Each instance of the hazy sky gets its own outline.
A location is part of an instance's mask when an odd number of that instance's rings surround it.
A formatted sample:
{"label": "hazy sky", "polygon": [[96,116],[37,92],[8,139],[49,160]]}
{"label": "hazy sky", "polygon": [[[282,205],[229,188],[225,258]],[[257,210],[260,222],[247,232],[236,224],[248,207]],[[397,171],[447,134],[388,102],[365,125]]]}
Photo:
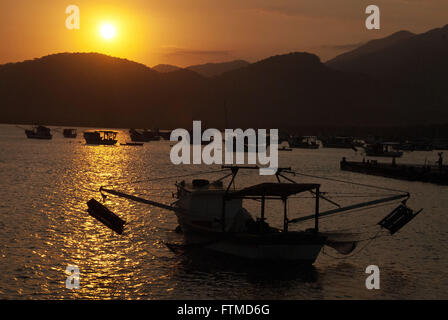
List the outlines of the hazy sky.
{"label": "hazy sky", "polygon": [[[140,62],[150,66],[162,63],[184,66],[200,63],[229,60],[241,58],[252,62],[271,55],[297,51],[306,51],[318,54],[324,61],[370,39],[381,37],[403,29],[418,33],[448,24],[448,0],[237,0],[122,0],[118,1],[86,0],[0,0],[0,63],[20,61],[58,52],[99,52]],[[364,24],[366,18],[365,9],[369,4],[379,5],[381,12],[381,30],[367,31]],[[80,8],[81,23],[80,30],[68,30],[65,26],[65,8],[72,3]],[[107,22],[116,27],[116,37],[108,41],[101,38],[98,31],[102,22]]]}

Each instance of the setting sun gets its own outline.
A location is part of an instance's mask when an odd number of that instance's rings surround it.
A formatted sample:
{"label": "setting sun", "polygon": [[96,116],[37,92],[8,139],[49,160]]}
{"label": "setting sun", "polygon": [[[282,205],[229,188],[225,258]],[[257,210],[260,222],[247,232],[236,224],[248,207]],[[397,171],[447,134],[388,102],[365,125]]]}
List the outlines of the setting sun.
{"label": "setting sun", "polygon": [[100,33],[102,37],[106,39],[110,39],[114,38],[116,32],[115,27],[110,24],[105,24],[100,27]]}

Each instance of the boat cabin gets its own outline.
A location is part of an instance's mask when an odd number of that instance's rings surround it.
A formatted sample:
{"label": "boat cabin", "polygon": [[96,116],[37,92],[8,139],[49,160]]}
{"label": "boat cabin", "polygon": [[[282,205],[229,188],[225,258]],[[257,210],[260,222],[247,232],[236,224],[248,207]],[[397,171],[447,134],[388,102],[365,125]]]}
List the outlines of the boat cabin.
{"label": "boat cabin", "polygon": [[236,191],[230,193],[226,196],[226,200],[243,199],[259,200],[261,202],[260,215],[259,221],[265,222],[265,200],[282,200],[284,205],[283,215],[284,219],[283,232],[287,232],[289,222],[287,212],[287,199],[292,195],[308,191],[316,193],[315,229],[318,230],[319,193],[320,184],[292,183],[277,183],[263,183],[255,185]]}
{"label": "boat cabin", "polygon": [[373,156],[394,157],[401,157],[403,154],[403,152],[399,151],[400,145],[399,143],[393,142],[384,142],[380,143],[376,143],[368,145],[367,144],[366,151],[366,155],[369,156]]}
{"label": "boat cabin", "polygon": [[77,136],[77,129],[71,128],[65,128],[67,129],[63,129],[63,136],[66,138],[76,138]]}
{"label": "boat cabin", "polygon": [[85,139],[87,144],[100,145],[114,145],[118,142],[116,138],[118,133],[117,131],[103,130],[95,130],[93,131],[85,131],[84,133],[84,137]]}
{"label": "boat cabin", "polygon": [[[250,224],[260,231],[265,230],[273,230],[265,222],[265,200],[279,200],[283,201],[283,232],[288,232],[288,223],[287,200],[292,195],[308,191],[316,195],[315,222],[315,229],[318,230],[319,196],[319,184],[279,183],[263,183],[237,190],[231,190],[231,185],[233,184],[236,173],[234,170],[232,180],[226,188],[223,186],[222,179],[212,182],[206,180],[198,179],[189,184],[184,181],[177,184],[177,197],[176,206],[185,210],[186,214],[179,214],[180,225],[189,225],[197,231],[199,225],[212,231],[217,232],[242,232]],[[260,216],[255,220],[243,206],[243,200],[247,199],[256,200],[260,202]],[[276,228],[276,232],[280,231]]]}
{"label": "boat cabin", "polygon": [[51,129],[44,126],[39,125],[37,126],[36,126],[31,129],[26,129],[25,132],[26,136],[31,139],[50,139],[52,138]]}

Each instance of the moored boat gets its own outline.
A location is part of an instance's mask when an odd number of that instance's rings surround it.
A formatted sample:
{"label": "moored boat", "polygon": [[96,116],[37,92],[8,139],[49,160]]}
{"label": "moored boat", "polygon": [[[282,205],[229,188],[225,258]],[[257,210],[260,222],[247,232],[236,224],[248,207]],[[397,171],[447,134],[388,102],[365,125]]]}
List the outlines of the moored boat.
{"label": "moored boat", "polygon": [[319,144],[317,142],[317,137],[313,136],[293,136],[288,139],[289,146],[292,148],[313,149],[317,149],[319,148]]}
{"label": "moored boat", "polygon": [[376,157],[392,157],[397,158],[402,156],[403,152],[399,151],[400,144],[395,142],[379,142],[377,143],[369,144],[365,146],[365,153],[367,156]]}
{"label": "moored boat", "polygon": [[129,132],[130,137],[133,142],[144,142],[157,141],[161,139],[161,138],[158,134],[158,130],[151,130],[143,129],[145,130],[130,129]]}
{"label": "moored boat", "polygon": [[84,137],[86,141],[86,144],[95,145],[114,145],[118,142],[116,138],[118,133],[117,131],[105,130],[93,130],[91,131],[85,131],[84,133]]}
{"label": "moored boat", "polygon": [[[319,222],[321,218],[347,211],[376,206],[380,204],[400,200],[401,204],[382,220],[378,224],[392,235],[414,218],[420,211],[415,212],[405,205],[410,193],[399,191],[383,198],[342,206],[327,197],[327,193],[320,193],[321,184],[311,183],[297,183],[284,174],[297,174],[289,168],[279,168],[276,175],[278,182],[261,183],[235,190],[235,179],[240,169],[260,169],[256,167],[222,166],[225,169],[230,169],[230,173],[214,181],[194,179],[191,183],[184,181],[175,184],[177,201],[170,205],[128,194],[104,187],[99,188],[104,198],[107,193],[174,212],[184,237],[184,245],[166,245],[171,249],[176,246],[181,246],[185,249],[193,248],[254,262],[268,262],[292,264],[312,264],[318,256],[323,246],[328,246],[343,254],[349,254],[355,249],[358,242],[364,240],[353,237],[351,233],[323,232],[319,231]],[[310,214],[294,218],[289,218],[288,201],[296,195],[307,192],[314,196],[314,204]],[[266,222],[267,210],[266,201],[282,201],[282,213],[283,227],[272,227]],[[90,214],[110,228],[117,229],[115,223],[111,222],[111,213],[103,207],[89,206]],[[244,202],[254,200],[260,203],[260,213],[257,218],[245,209]],[[314,227],[295,231],[290,230],[289,225],[314,220]],[[320,210],[320,203],[323,200],[336,207],[328,210]],[[227,185],[222,182],[227,178],[231,179]],[[272,212],[270,215],[280,212]],[[118,233],[122,233],[121,227]]]}
{"label": "moored boat", "polygon": [[28,139],[43,139],[47,140],[52,139],[51,129],[40,125],[38,126],[36,126],[31,129],[25,129],[25,133]]}
{"label": "moored boat", "polygon": [[324,148],[338,148],[353,149],[354,147],[354,139],[350,137],[334,136],[325,136],[318,139],[321,140],[321,141]]}
{"label": "moored boat", "polygon": [[77,136],[77,129],[71,128],[65,128],[67,129],[63,129],[63,136],[66,138],[76,138]]}
{"label": "moored boat", "polygon": [[131,142],[125,142],[127,143],[122,143],[119,145],[126,146],[143,146],[144,144],[145,143]]}

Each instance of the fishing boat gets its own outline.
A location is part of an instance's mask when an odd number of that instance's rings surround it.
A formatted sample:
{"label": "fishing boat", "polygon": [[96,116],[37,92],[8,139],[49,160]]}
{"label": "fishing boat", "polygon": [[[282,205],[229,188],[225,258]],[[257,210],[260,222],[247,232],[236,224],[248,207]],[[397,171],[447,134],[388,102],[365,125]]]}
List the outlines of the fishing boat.
{"label": "fishing boat", "polygon": [[66,138],[76,138],[77,136],[77,129],[71,128],[65,128],[67,129],[63,129],[63,136]]}
{"label": "fishing boat", "polygon": [[25,133],[28,139],[45,139],[47,140],[52,139],[51,129],[40,125],[38,126],[36,126],[31,129],[25,129]]}
{"label": "fishing boat", "polygon": [[292,136],[288,141],[290,147],[292,148],[313,149],[317,149],[319,148],[319,144],[317,142],[317,137],[313,136]]}
{"label": "fishing boat", "polygon": [[130,137],[133,142],[144,142],[157,141],[161,139],[161,138],[158,134],[158,130],[153,130],[143,129],[145,130],[130,129],[129,132]]}
{"label": "fishing boat", "polygon": [[84,137],[86,141],[86,144],[95,145],[114,145],[118,142],[116,138],[118,133],[117,131],[105,130],[90,130],[84,132]]}
{"label": "fishing boat", "polygon": [[143,146],[144,144],[145,143],[131,142],[125,142],[127,143],[122,143],[119,145],[126,146]]}
{"label": "fishing boat", "polygon": [[324,136],[326,137],[322,137],[318,138],[322,141],[323,148],[338,148],[353,149],[354,147],[354,139],[350,137],[334,136]]}
{"label": "fishing boat", "polygon": [[365,153],[367,156],[376,157],[392,157],[397,158],[402,156],[403,152],[399,151],[400,145],[399,143],[393,142],[379,142],[377,143],[369,144],[365,146]]}
{"label": "fishing boat", "polygon": [[[180,246],[186,249],[191,248],[253,262],[267,262],[293,264],[313,264],[324,246],[328,246],[343,254],[349,254],[355,249],[358,242],[363,240],[349,233],[345,234],[338,232],[320,232],[319,223],[321,218],[349,211],[372,207],[384,203],[400,200],[402,203],[376,225],[393,235],[422,211],[415,212],[406,206],[406,201],[410,195],[406,192],[396,192],[385,197],[384,192],[381,198],[345,206],[343,206],[328,198],[326,193],[321,192],[321,185],[314,183],[297,183],[286,175],[297,173],[288,168],[279,168],[276,175],[277,182],[263,182],[239,189],[235,188],[235,180],[240,170],[260,169],[258,167],[230,166],[223,166],[223,170],[228,172],[217,180],[193,179],[190,183],[184,180],[175,184],[177,201],[170,205],[129,194],[106,187],[99,188],[103,198],[108,194],[113,195],[171,211],[176,214],[180,229],[184,236],[184,245],[167,244],[168,248],[173,249]],[[119,234],[123,233],[125,222],[94,199],[88,202],[88,213]],[[297,195],[308,192],[314,199],[314,208],[307,214],[293,218],[288,210],[288,202]],[[283,226],[273,227],[267,223],[267,201],[281,201],[283,210],[268,214],[278,214],[282,216]],[[244,207],[245,201],[257,201],[260,205],[260,214],[256,217]],[[302,223],[311,219],[314,223],[314,227],[295,231],[290,229],[291,225]],[[327,210],[321,210],[321,200],[330,203],[334,208]],[[226,179],[231,180],[225,184]]]}

